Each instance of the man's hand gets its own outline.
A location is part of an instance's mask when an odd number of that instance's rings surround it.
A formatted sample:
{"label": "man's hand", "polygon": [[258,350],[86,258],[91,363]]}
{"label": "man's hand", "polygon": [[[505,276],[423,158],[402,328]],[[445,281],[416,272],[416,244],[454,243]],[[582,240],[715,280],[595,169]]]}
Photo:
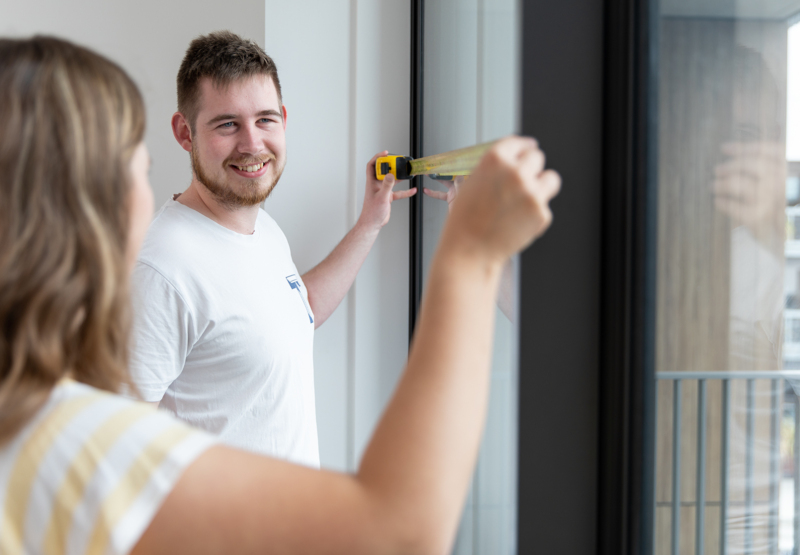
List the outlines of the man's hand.
{"label": "man's hand", "polygon": [[396,182],[394,175],[388,175],[381,181],[376,178],[375,165],[377,158],[387,155],[389,151],[384,151],[377,154],[368,162],[366,172],[366,184],[364,200],[361,214],[357,225],[361,225],[370,230],[379,230],[389,221],[391,212],[391,203],[395,200],[405,199],[414,195],[417,191],[416,187],[401,191],[393,191],[392,189]]}
{"label": "man's hand", "polygon": [[416,192],[416,188],[395,192],[391,191],[396,179],[391,174],[381,181],[375,177],[375,164],[378,157],[386,155],[389,151],[384,151],[375,155],[367,164],[366,187],[363,208],[357,223],[327,257],[322,262],[302,276],[308,292],[309,303],[315,316],[315,326],[319,327],[333,312],[342,300],[354,281],[357,274],[378,236],[380,229],[389,221],[392,201],[412,197]]}

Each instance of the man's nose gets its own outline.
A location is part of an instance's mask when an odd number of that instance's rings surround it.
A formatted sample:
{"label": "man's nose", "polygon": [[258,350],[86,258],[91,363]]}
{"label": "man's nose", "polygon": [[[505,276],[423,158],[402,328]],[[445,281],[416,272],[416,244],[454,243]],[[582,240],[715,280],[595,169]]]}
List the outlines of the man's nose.
{"label": "man's nose", "polygon": [[238,151],[244,154],[256,155],[262,153],[265,148],[261,136],[262,132],[254,124],[243,126],[239,135],[239,140],[237,146]]}

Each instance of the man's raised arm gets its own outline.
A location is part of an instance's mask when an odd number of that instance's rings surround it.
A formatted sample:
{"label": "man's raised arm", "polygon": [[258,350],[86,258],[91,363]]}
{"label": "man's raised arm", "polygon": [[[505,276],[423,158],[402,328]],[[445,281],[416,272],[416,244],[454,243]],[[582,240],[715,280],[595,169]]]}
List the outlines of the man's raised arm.
{"label": "man's raised arm", "polygon": [[316,266],[304,274],[302,278],[308,292],[309,303],[314,314],[315,327],[319,327],[333,312],[340,303],[352,285],[358,272],[370,251],[381,229],[390,219],[392,201],[412,197],[416,192],[416,187],[403,191],[391,191],[395,183],[394,175],[389,175],[382,181],[376,178],[374,165],[378,157],[386,155],[388,150],[375,155],[367,165],[367,175],[365,195],[361,214],[356,224],[326,258]]}

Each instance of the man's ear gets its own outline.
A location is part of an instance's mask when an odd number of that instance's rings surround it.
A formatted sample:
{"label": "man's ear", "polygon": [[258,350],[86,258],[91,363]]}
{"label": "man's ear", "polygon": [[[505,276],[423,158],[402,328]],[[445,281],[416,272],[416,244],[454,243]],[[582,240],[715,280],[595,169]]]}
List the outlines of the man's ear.
{"label": "man's ear", "polygon": [[282,108],[283,120],[283,126],[285,132],[287,121],[287,111],[285,105],[282,105],[281,110]]}
{"label": "man's ear", "polygon": [[171,123],[174,137],[181,147],[188,152],[192,152],[192,138],[191,129],[188,123],[182,113],[178,112],[172,115]]}

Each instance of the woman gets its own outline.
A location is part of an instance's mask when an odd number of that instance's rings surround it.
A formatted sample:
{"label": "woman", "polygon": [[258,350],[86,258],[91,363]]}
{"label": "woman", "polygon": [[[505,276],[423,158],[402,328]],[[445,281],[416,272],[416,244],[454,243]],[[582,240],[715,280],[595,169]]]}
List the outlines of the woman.
{"label": "woman", "polygon": [[341,553],[448,552],[476,457],[486,408],[494,298],[503,263],[547,228],[551,218],[547,203],[559,190],[558,174],[544,169],[544,158],[533,139],[510,138],[497,143],[464,187],[446,225],[431,271],[416,336],[405,373],[354,475],[318,471],[232,449],[158,411],[114,394],[127,383],[128,313],[127,278],[152,213],[152,196],[147,177],[148,156],[142,143],[145,119],[142,98],[130,78],[115,64],[85,49],[54,38],[38,37],[27,40],[0,40],[0,198],[0,499],[4,516],[0,531],[0,553]]}

